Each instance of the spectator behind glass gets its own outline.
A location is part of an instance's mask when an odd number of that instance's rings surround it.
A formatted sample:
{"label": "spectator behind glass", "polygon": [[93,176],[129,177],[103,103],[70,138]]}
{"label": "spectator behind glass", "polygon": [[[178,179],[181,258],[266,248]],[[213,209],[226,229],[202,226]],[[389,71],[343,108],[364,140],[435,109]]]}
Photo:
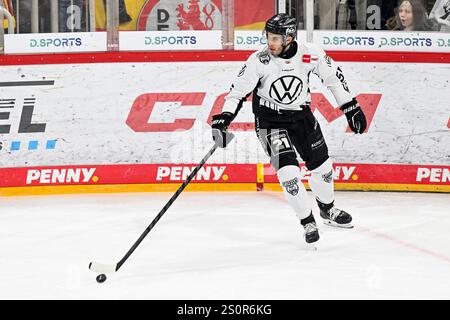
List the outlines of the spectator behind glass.
{"label": "spectator behind glass", "polygon": [[400,0],[397,7],[395,16],[394,16],[387,20],[386,27],[391,30],[414,31],[426,31],[431,29],[427,16],[425,9],[421,0]]}

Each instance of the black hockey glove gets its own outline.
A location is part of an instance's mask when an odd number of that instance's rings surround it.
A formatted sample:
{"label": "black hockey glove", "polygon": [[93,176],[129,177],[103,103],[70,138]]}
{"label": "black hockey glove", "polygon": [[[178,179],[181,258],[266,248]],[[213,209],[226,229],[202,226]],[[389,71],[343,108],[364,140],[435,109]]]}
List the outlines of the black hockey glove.
{"label": "black hockey glove", "polygon": [[229,112],[223,112],[213,116],[211,125],[212,129],[212,135],[213,139],[218,146],[224,149],[232,139],[235,136],[227,131],[229,126],[231,122],[234,118],[233,114]]}
{"label": "black hockey glove", "polygon": [[367,126],[366,118],[363,111],[358,103],[354,97],[351,101],[341,106],[340,109],[342,110],[346,117],[351,130],[357,134],[359,133],[362,134],[365,130]]}

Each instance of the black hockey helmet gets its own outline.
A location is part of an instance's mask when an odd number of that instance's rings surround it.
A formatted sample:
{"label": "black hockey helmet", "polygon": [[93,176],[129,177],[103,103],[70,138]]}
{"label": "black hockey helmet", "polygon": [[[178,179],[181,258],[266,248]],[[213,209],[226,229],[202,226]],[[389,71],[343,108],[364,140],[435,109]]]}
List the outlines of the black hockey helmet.
{"label": "black hockey helmet", "polygon": [[286,36],[290,36],[295,40],[297,33],[297,23],[296,18],[290,16],[290,15],[284,13],[280,13],[275,15],[266,21],[264,32],[270,32],[276,34],[280,34],[284,36],[284,39]]}

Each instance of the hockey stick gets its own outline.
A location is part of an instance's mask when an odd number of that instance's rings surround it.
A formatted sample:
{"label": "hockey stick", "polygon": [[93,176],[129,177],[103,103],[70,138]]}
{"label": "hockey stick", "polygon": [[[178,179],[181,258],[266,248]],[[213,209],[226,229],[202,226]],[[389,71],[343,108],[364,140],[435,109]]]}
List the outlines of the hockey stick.
{"label": "hockey stick", "polygon": [[[197,166],[191,173],[184,182],[173,195],[170,199],[153,220],[138,239],[119,262],[115,264],[104,264],[96,262],[90,262],[89,267],[90,270],[101,274],[108,273],[112,273],[117,272],[120,268],[139,245],[152,229],[169,208],[185,188],[195,176],[205,163],[211,156],[215,152],[219,145],[215,143]],[[101,275],[97,277],[97,281],[102,282],[106,279],[105,275]],[[233,139],[234,135],[230,133],[227,133],[227,143]],[[103,281],[98,280],[103,278],[104,277]]]}

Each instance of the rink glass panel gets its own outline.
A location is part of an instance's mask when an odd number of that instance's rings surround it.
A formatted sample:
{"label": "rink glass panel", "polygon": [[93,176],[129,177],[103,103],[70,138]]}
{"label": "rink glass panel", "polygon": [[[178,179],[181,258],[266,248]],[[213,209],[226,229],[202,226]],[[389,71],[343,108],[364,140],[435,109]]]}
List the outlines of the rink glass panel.
{"label": "rink glass panel", "polygon": [[[314,29],[323,30],[366,30],[375,31],[380,30],[399,31],[450,32],[450,0],[423,0],[419,1],[389,0],[347,0],[343,1],[335,0],[314,0]],[[409,27],[402,24],[399,14],[402,7],[412,15],[412,23]]]}

